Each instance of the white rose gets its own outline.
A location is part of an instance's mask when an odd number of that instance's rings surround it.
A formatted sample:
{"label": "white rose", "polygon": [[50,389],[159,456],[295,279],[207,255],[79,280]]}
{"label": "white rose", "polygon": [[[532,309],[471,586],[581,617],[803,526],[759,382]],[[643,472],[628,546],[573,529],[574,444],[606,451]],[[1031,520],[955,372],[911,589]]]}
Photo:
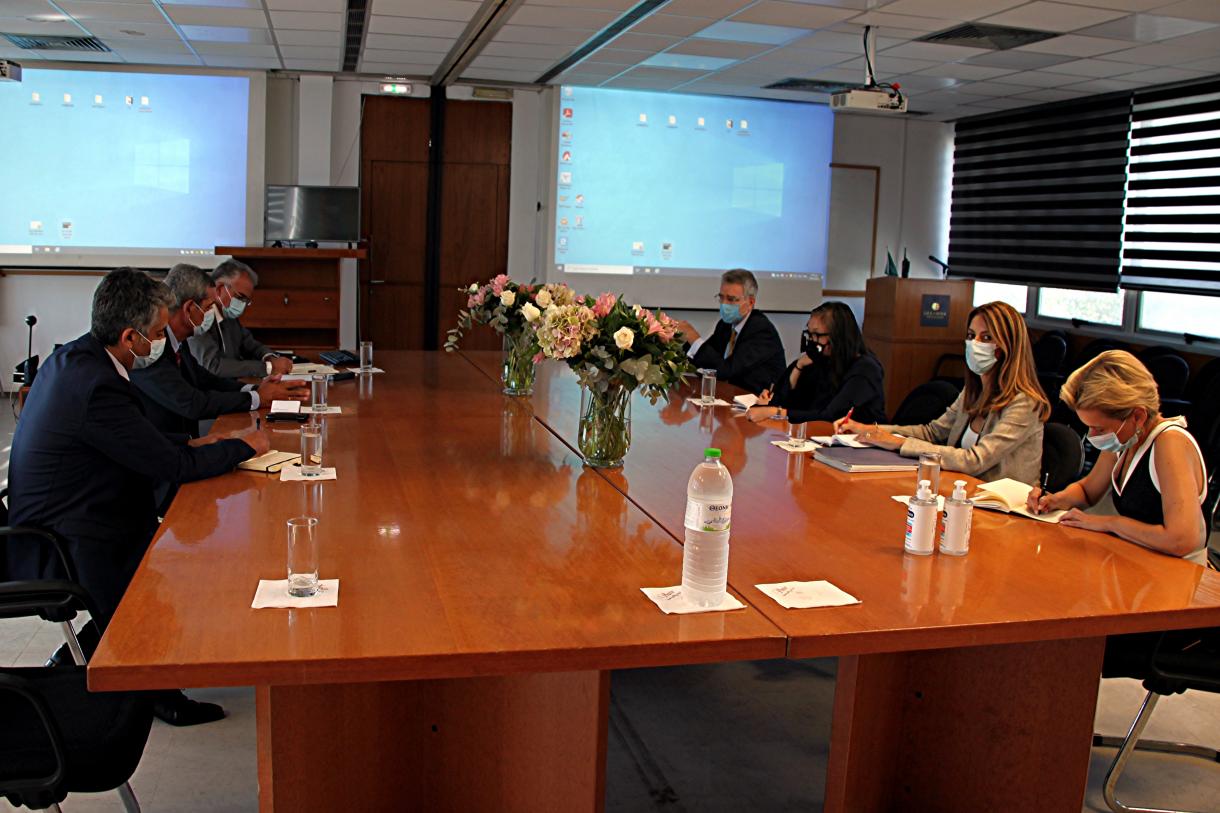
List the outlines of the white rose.
{"label": "white rose", "polygon": [[472,283],[468,289],[468,294],[474,294],[478,292],[479,287],[477,283]]}
{"label": "white rose", "polygon": [[613,335],[616,345],[619,349],[624,350],[628,349],[632,346],[634,339],[634,333],[629,327],[623,327],[616,331]]}
{"label": "white rose", "polygon": [[506,307],[511,306],[515,303],[515,293],[510,290],[505,290],[500,295],[500,303]]}
{"label": "white rose", "polygon": [[548,308],[552,303],[552,297],[549,291],[543,289],[538,292],[535,297],[536,302],[539,308],[544,309]]}
{"label": "white rose", "polygon": [[531,303],[527,302],[522,306],[521,312],[526,321],[532,323],[539,319],[541,315],[541,311]]}

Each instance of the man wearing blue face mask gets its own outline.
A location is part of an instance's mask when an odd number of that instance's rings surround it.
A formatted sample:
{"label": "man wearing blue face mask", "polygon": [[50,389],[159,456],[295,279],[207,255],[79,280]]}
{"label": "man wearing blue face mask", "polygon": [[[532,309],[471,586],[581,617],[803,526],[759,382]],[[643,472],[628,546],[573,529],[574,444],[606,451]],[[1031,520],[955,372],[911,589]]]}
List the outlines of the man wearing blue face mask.
{"label": "man wearing blue face mask", "polygon": [[785,372],[786,364],[782,343],[775,327],[763,312],[755,308],[758,286],[754,276],[749,270],[736,269],[723,273],[718,298],[720,318],[710,336],[704,337],[688,322],[678,322],[680,333],[690,343],[688,355],[699,369],[716,369],[718,378],[757,394],[770,387]]}
{"label": "man wearing blue face mask", "polygon": [[247,265],[239,261],[230,259],[218,265],[210,275],[216,287],[216,322],[200,335],[190,338],[188,344],[195,360],[208,371],[223,378],[259,377],[290,373],[292,366],[291,358],[278,355],[256,339],[239,320],[252,301],[258,282],[257,274]]}

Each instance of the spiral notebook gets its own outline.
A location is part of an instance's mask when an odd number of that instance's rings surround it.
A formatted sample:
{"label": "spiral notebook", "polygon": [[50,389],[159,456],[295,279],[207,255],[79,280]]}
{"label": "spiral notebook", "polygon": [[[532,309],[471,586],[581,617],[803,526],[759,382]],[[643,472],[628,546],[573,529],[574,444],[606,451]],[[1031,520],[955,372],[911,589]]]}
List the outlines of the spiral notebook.
{"label": "spiral notebook", "polygon": [[904,457],[896,452],[875,447],[859,448],[844,446],[818,447],[814,452],[814,459],[839,470],[850,473],[912,471],[918,469],[918,460]]}

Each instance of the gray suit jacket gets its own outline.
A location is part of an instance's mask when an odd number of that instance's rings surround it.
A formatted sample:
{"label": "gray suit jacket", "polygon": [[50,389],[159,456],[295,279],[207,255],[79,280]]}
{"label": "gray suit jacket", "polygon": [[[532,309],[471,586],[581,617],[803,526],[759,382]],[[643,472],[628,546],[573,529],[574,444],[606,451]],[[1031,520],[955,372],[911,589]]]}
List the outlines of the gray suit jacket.
{"label": "gray suit jacket", "polygon": [[903,435],[906,439],[899,451],[905,457],[916,457],[927,450],[942,454],[942,469],[967,473],[987,482],[1008,477],[1031,485],[1038,485],[1041,472],[1043,422],[1037,417],[1037,402],[1028,395],[1020,394],[1004,409],[987,415],[978,440],[970,450],[957,447],[970,419],[963,404],[963,392],[939,419],[929,424],[901,426],[883,424],[882,429]]}
{"label": "gray suit jacket", "polygon": [[261,378],[267,375],[266,357],[273,354],[272,350],[255,339],[249,330],[236,319],[226,318],[217,321],[209,331],[201,336],[189,338],[188,343],[191,353],[201,366],[215,375],[225,378],[256,377]]}

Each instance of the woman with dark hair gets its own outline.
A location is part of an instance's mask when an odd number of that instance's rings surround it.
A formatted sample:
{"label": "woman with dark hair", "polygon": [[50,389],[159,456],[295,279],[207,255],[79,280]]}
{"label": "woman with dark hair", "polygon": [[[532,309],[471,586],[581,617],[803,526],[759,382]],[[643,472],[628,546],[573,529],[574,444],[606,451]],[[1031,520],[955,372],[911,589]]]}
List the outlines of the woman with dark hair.
{"label": "woman with dark hair", "polygon": [[1025,321],[1019,312],[1004,302],[993,302],[976,307],[969,313],[965,347],[968,370],[964,390],[940,418],[926,425],[871,425],[854,419],[836,422],[835,432],[857,433],[865,443],[897,451],[905,457],[917,457],[924,452],[940,452],[943,470],[964,472],[984,480],[1011,478],[1033,486],[1038,484],[1041,467],[1043,426],[1050,413],[1050,405],[1038,381]]}
{"label": "woman with dark hair", "polygon": [[875,422],[885,419],[883,372],[881,364],[866,346],[853,313],[848,306],[840,302],[827,302],[812,310],[802,338],[802,354],[789,366],[772,391],[764,391],[758,404],[749,410],[748,417],[754,422],[783,416],[796,422],[837,420],[852,412],[853,418]]}

